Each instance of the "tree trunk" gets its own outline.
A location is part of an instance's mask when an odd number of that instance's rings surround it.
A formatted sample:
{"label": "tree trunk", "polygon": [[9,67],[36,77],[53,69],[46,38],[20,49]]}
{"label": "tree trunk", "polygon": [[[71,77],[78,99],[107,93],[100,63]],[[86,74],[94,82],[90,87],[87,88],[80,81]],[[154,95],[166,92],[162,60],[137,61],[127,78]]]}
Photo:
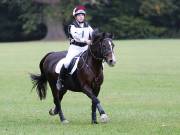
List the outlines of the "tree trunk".
{"label": "tree trunk", "polygon": [[54,19],[52,18],[47,17],[45,18],[45,22],[47,29],[47,33],[44,39],[45,40],[65,40],[66,38],[66,36],[64,30],[63,25],[61,20],[57,20],[55,17]]}
{"label": "tree trunk", "polygon": [[66,37],[63,26],[62,22],[60,18],[62,17],[58,15],[62,14],[60,12],[59,6],[60,4],[60,0],[32,0],[36,2],[36,3],[40,3],[46,5],[46,8],[44,8],[44,12],[42,14],[43,18],[43,22],[44,22],[47,28],[47,33],[44,39],[42,40],[65,40],[66,38]]}

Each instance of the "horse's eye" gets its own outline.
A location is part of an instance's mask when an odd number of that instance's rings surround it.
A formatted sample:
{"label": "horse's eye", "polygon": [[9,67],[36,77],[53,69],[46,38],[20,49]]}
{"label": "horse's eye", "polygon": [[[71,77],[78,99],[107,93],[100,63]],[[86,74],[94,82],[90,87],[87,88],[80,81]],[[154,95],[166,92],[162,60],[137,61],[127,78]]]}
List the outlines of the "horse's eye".
{"label": "horse's eye", "polygon": [[116,47],[114,46],[116,45],[112,44],[112,48]]}

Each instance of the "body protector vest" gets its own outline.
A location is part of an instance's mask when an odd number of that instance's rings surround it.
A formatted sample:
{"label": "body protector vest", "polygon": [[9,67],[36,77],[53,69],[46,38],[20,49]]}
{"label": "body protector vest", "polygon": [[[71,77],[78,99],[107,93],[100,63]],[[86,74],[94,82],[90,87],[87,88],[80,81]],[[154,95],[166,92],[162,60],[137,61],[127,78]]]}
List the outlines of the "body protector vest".
{"label": "body protector vest", "polygon": [[77,23],[79,22],[75,21],[73,23],[69,25],[68,30],[69,37],[70,41],[70,44],[82,47],[88,44],[84,43],[86,42],[84,41],[91,40],[93,30],[90,25],[86,22],[82,23]]}

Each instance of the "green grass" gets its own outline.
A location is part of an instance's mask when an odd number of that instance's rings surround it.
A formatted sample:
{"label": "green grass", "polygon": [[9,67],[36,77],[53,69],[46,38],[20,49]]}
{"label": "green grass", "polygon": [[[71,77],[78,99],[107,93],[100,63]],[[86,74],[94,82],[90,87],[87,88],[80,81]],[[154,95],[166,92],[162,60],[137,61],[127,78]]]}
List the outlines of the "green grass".
{"label": "green grass", "polygon": [[13,43],[1,43],[0,46],[0,135],[48,135],[52,134],[67,135],[149,135],[180,135],[180,40],[129,40],[127,41],[115,41],[115,48],[117,64],[114,68],[110,68],[106,64],[104,69],[105,79],[99,97],[104,108],[110,118],[110,122],[106,124],[90,125],[91,120],[90,117],[91,111],[90,107],[91,103],[87,97],[81,93],[68,92],[63,99],[62,105],[66,118],[71,122],[67,125],[60,124],[58,116],[53,117],[49,116],[48,111],[53,105],[52,97],[50,89],[48,89],[47,99],[42,102],[38,99],[35,90],[31,91],[30,92],[32,85],[28,75],[28,72],[39,73],[39,60],[48,52],[62,50],[68,48],[68,42],[35,42]]}

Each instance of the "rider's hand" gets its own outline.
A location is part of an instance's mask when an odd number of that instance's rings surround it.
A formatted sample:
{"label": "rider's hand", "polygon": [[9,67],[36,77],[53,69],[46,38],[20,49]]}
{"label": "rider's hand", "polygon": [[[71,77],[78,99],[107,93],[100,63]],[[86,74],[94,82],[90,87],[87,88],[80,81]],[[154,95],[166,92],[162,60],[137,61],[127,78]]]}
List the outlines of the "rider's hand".
{"label": "rider's hand", "polygon": [[85,40],[86,44],[90,45],[91,44],[91,40],[86,40],[86,42]]}

